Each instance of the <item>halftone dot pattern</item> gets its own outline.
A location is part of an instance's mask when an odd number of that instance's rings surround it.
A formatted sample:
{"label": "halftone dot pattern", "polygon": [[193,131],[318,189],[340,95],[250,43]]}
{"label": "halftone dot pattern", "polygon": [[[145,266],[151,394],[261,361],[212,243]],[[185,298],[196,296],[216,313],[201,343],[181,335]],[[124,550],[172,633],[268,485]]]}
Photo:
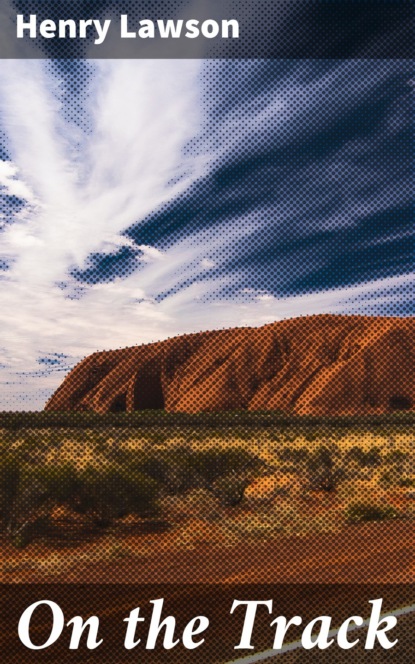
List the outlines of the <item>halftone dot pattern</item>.
{"label": "halftone dot pattern", "polygon": [[[72,59],[87,57],[110,58],[146,58],[151,50],[154,58],[225,58],[232,59],[255,58],[259,59],[274,58],[414,58],[413,32],[414,28],[414,16],[412,2],[405,0],[365,0],[354,2],[339,0],[256,0],[255,4],[234,0],[211,3],[209,14],[203,5],[191,5],[183,0],[136,1],[121,0],[116,3],[100,0],[75,3],[70,0],[55,2],[48,0],[13,0],[11,9],[25,16],[36,15],[39,23],[45,20],[59,21],[70,18],[78,24],[87,16],[103,20],[111,20],[111,48],[94,50],[94,42],[97,36],[93,26],[89,26],[86,38],[80,39],[39,38],[24,45],[15,36],[13,20],[0,26],[5,32],[0,48],[0,57]],[[198,20],[201,31],[203,22],[212,19],[218,22],[232,18],[239,22],[239,38],[223,39],[221,33],[213,39],[199,36],[195,39],[186,37],[186,25],[178,38],[165,40],[153,50],[150,39],[121,38],[120,15],[127,15],[129,31],[136,32],[142,19],[156,22],[162,18],[177,20],[181,16]],[[189,8],[191,17],[185,14]]]}
{"label": "halftone dot pattern", "polygon": [[[362,288],[361,298],[350,313],[308,315],[262,324],[181,335],[145,345],[96,351],[70,370],[41,413],[1,413],[0,502],[3,558],[2,583],[73,584],[73,599],[82,595],[81,584],[176,584],[190,603],[194,584],[342,584],[349,586],[370,583],[408,586],[413,580],[413,529],[415,490],[415,333],[412,296],[405,281],[394,288],[393,300],[365,295],[371,280],[393,280],[413,272],[413,64],[409,61],[339,60],[335,71],[332,61],[297,60],[236,62],[206,61],[202,86],[206,133],[185,147],[186,159],[197,159],[206,140],[215,156],[209,176],[199,178],[186,193],[162,205],[122,233],[131,243],[110,254],[92,253],[84,266],[74,265],[70,275],[76,284],[69,297],[81,298],[88,287],[124,279],[142,270],[143,245],[166,251],[181,242],[205,247],[202,271],[200,258],[178,262],[173,285],[167,283],[155,298],[158,303],[194,284],[215,283],[202,297],[207,309],[222,300],[237,303],[302,295],[320,299],[337,287]],[[96,74],[92,62],[68,63],[68,44],[44,45],[51,60],[46,66],[59,72],[65,85],[56,92],[67,122],[79,127],[79,142],[69,146],[75,152],[92,130],[90,117],[84,112],[88,78]],[[320,660],[343,663],[346,654],[328,651],[287,655],[287,661]],[[9,195],[0,201],[4,224],[15,222],[23,201]],[[414,645],[403,639],[398,656],[409,659]],[[35,4],[40,18],[50,13],[50,2]],[[208,662],[223,662],[221,641]],[[319,595],[310,594],[309,607],[322,611]],[[291,84],[276,90],[275,84],[282,72]],[[162,661],[197,661],[193,660],[170,653]],[[294,18],[287,5],[281,5],[281,20]],[[122,649],[106,661],[127,662]],[[388,650],[370,661],[394,661]],[[61,359],[54,356],[41,365],[42,372]],[[159,4],[148,2],[147,15],[159,11]],[[95,3],[73,8],[83,16]],[[134,20],[137,6],[128,2],[127,10]],[[2,159],[8,160],[6,139],[2,139]],[[245,125],[250,108],[255,122]],[[11,652],[5,661],[18,661]]]}
{"label": "halftone dot pattern", "polygon": [[[212,173],[196,182],[189,192],[165,204],[124,233],[137,247],[124,247],[111,254],[93,254],[84,268],[75,267],[72,274],[82,284],[103,283],[126,277],[140,269],[140,245],[151,244],[165,251],[184,239],[197,247],[204,246],[207,269],[201,271],[199,258],[193,265],[187,261],[179,264],[172,285],[168,284],[156,295],[159,301],[179,288],[218,281],[217,287],[207,289],[206,300],[218,298],[242,299],[265,294],[281,297],[357,284],[411,272],[413,255],[412,223],[411,126],[413,95],[410,84],[412,69],[410,63],[359,61],[340,64],[334,72],[332,62],[252,63],[244,69],[231,61],[226,64],[207,61],[203,93],[207,117],[204,129],[217,155]],[[249,108],[256,119],[259,105],[263,120],[249,132],[245,127]],[[187,156],[197,158],[203,134],[198,144],[187,146]],[[365,102],[357,109],[347,101],[365,96]],[[287,88],[276,91],[276,82],[284,74]],[[320,82],[326,69],[330,85]],[[380,83],[370,88],[371,76]]]}

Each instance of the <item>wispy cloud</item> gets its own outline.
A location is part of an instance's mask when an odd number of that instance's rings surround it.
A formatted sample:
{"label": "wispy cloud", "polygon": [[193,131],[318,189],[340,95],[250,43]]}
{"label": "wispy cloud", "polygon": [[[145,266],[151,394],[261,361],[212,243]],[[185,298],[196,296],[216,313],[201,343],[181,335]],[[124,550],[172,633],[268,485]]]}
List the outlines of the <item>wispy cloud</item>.
{"label": "wispy cloud", "polygon": [[[407,186],[397,189],[387,167],[365,168],[374,144],[363,136],[328,147],[326,152],[300,158],[300,143],[307,140],[307,130],[316,132],[318,144],[324,121],[315,114],[324,94],[337,112],[334,90],[346,73],[347,64],[336,64],[316,78],[292,69],[277,81],[274,88],[243,99],[232,103],[225,93],[214,102],[202,94],[202,84],[220,74],[220,62],[204,67],[200,61],[91,61],[75,91],[68,91],[68,80],[79,72],[77,63],[62,65],[23,60],[2,62],[0,70],[0,120],[13,161],[0,162],[0,192],[23,203],[5,219],[0,239],[0,258],[9,268],[0,273],[0,324],[3,331],[0,352],[0,408],[40,408],[72,365],[91,351],[148,342],[185,332],[241,325],[257,325],[286,317],[326,312],[394,313],[402,297],[412,304],[414,277],[410,274],[374,279],[351,286],[310,287],[308,293],[277,294],[276,278],[306,278],[325,255],[311,243],[317,262],[312,264],[290,247],[295,239],[313,239],[345,227],[357,227],[365,215],[376,214],[408,200]],[[136,239],[130,228],[145,230],[157,211],[165,225],[165,242]],[[388,72],[371,81],[362,73],[355,97],[347,102],[345,113],[387,80]],[[124,253],[132,265],[127,269],[105,275],[105,262]],[[93,256],[101,257],[100,278],[81,278]],[[390,118],[375,141],[392,141],[398,125]],[[272,176],[254,170],[265,156]],[[248,63],[238,73],[253,78],[256,69]],[[273,263],[257,264],[265,251],[273,252]],[[360,243],[377,246],[375,237],[368,235]],[[307,223],[311,215],[320,220],[318,227]],[[206,183],[211,196],[206,198],[200,183]],[[186,208],[189,193],[195,212]],[[344,163],[351,173],[344,183]],[[179,227],[188,214],[188,226]],[[256,157],[249,163],[248,151]]]}
{"label": "wispy cloud", "polygon": [[[12,372],[31,372],[40,353],[66,351],[76,358],[100,345],[117,344],[116,334],[108,334],[116,319],[120,343],[134,343],[138,338],[130,330],[141,329],[140,338],[150,338],[157,333],[150,323],[163,317],[146,297],[145,288],[136,286],[134,292],[143,302],[138,304],[129,291],[126,303],[123,283],[108,285],[104,295],[100,287],[93,287],[79,300],[66,297],[76,287],[68,275],[72,267],[81,267],[92,252],[110,252],[133,243],[120,232],[185,189],[198,175],[198,161],[184,158],[183,148],[197,130],[199,120],[197,100],[199,61],[185,61],[96,62],[88,84],[88,99],[81,112],[89,118],[89,131],[81,130],[78,125],[65,119],[65,92],[63,80],[49,63],[33,61],[4,61],[0,70],[2,94],[0,105],[2,126],[14,161],[0,164],[0,181],[4,193],[24,199],[25,207],[11,218],[2,233],[0,256],[10,262],[10,269],[3,274],[0,303],[4,350],[2,363]],[[162,253],[154,247],[143,245],[135,248],[144,264],[160,261]],[[2,396],[6,404],[11,391],[5,389]],[[20,373],[20,390],[27,389]]]}

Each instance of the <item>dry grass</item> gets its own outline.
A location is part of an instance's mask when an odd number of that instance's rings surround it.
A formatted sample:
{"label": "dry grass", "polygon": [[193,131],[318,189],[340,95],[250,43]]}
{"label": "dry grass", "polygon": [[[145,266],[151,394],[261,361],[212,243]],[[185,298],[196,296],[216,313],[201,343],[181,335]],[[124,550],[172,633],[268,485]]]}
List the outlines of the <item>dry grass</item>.
{"label": "dry grass", "polygon": [[[153,452],[184,448],[198,451],[238,447],[260,458],[267,465],[259,478],[251,479],[242,503],[234,507],[223,505],[217,497],[204,489],[195,489],[182,495],[164,496],[160,509],[169,528],[149,533],[143,526],[145,520],[137,518],[137,523],[119,523],[113,531],[71,542],[64,543],[52,538],[35,542],[25,550],[17,551],[4,541],[1,580],[6,581],[17,575],[33,572],[46,579],[56,574],[69,575],[78,565],[109,561],[153,559],[162,551],[199,548],[208,544],[223,549],[237,546],[242,542],[262,542],[292,535],[304,537],[312,533],[336,532],[347,526],[347,514],[353,504],[359,501],[375,505],[392,505],[399,516],[410,519],[415,516],[415,471],[415,430],[413,426],[399,427],[335,429],[331,428],[300,430],[294,427],[240,428],[236,427],[227,429],[173,428],[158,428],[98,431],[91,429],[76,431],[47,429],[30,434],[19,431],[2,433],[0,451],[18,455],[24,453],[33,464],[57,465],[70,461],[80,470],[88,466],[102,467],[122,452],[149,451]],[[323,445],[341,451],[342,456],[357,446],[364,454],[377,447],[383,464],[365,467],[354,461],[348,462],[346,477],[330,492],[312,490],[304,480],[300,466],[280,459],[278,453],[285,449],[293,451],[305,449],[312,453]],[[399,462],[391,461],[397,452],[407,456]],[[55,517],[68,524],[68,514]]]}
{"label": "dry grass", "polygon": [[0,430],[0,450],[9,450],[16,452],[24,448],[29,448],[33,461],[40,460],[48,463],[75,462],[79,468],[102,463],[110,450],[119,451],[131,451],[162,450],[185,446],[195,450],[203,450],[217,448],[239,447],[257,455],[267,462],[272,463],[275,459],[275,451],[282,447],[289,446],[294,449],[305,448],[312,449],[324,443],[337,444],[343,451],[357,446],[364,450],[379,446],[383,450],[399,450],[406,453],[415,453],[415,425],[406,426],[387,426],[372,428],[340,428],[331,427],[309,428],[305,430],[293,427],[278,428],[274,427],[260,428],[253,427],[245,428],[239,427],[215,429],[186,427],[153,427],[140,429],[74,430],[45,429],[32,432]]}

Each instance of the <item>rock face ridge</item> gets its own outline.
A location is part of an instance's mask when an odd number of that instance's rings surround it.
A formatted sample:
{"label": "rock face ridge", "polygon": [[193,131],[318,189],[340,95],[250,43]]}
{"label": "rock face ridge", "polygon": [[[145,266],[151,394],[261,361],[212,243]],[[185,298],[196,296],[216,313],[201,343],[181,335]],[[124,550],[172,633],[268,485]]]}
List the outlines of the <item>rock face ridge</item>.
{"label": "rock face ridge", "polygon": [[150,409],[187,412],[237,410],[277,410],[302,415],[338,415],[371,414],[415,409],[415,318],[401,318],[325,315],[319,315],[285,320],[256,328],[238,328],[185,335],[146,345],[110,351],[97,352],[87,357],[72,370],[46,405],[48,411],[89,410],[99,412]]}

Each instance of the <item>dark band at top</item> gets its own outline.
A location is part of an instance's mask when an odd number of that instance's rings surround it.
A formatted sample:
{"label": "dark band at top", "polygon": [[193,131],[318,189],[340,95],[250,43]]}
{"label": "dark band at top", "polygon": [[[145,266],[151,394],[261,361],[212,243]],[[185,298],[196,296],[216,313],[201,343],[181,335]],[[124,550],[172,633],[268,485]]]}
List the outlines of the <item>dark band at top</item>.
{"label": "dark band at top", "polygon": [[206,2],[190,2],[186,0],[161,0],[155,3],[144,0],[112,2],[105,0],[74,2],[70,0],[7,0],[0,14],[0,58],[225,58],[234,59],[257,58],[413,58],[415,53],[414,4],[413,0],[249,0],[210,0]]}

